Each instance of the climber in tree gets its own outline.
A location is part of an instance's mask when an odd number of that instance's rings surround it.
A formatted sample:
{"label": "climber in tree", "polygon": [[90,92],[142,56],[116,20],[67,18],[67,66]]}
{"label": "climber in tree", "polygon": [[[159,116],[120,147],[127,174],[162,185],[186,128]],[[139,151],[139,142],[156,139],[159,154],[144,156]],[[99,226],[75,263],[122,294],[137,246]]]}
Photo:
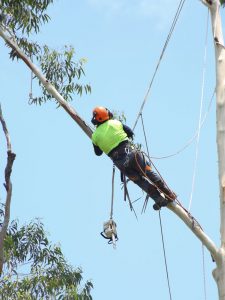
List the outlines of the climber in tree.
{"label": "climber in tree", "polygon": [[162,179],[151,169],[151,165],[143,153],[131,145],[129,139],[133,139],[134,132],[130,128],[119,121],[113,118],[113,114],[106,108],[100,106],[93,109],[92,123],[96,126],[96,129],[92,135],[92,140],[94,148],[95,154],[99,156],[104,152],[106,154],[111,158],[116,166],[120,169],[122,173],[139,186],[155,201],[153,208],[157,210],[166,205],[171,201],[175,200],[176,196],[166,185]]}

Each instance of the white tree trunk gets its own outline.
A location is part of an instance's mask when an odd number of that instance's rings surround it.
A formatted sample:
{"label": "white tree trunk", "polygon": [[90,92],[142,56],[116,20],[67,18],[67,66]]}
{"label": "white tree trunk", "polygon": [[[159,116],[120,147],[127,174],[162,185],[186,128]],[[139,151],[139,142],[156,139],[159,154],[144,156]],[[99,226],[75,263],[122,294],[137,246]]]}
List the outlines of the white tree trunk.
{"label": "white tree trunk", "polygon": [[212,26],[212,31],[214,40],[215,50],[216,76],[216,105],[217,127],[217,140],[218,162],[219,179],[220,195],[220,221],[221,247],[218,254],[219,258],[217,262],[217,268],[213,271],[213,275],[216,281],[218,286],[219,298],[221,300],[225,300],[225,52],[223,35],[222,30],[222,26],[220,12],[220,0],[202,0],[203,3],[209,8],[211,16]]}

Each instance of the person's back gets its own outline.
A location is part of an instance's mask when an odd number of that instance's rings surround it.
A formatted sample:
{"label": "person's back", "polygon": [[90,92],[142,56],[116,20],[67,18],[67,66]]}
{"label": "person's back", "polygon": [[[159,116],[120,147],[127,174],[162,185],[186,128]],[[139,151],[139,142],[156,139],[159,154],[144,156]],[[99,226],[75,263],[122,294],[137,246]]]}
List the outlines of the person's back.
{"label": "person's back", "polygon": [[92,141],[94,145],[99,147],[104,153],[108,154],[114,149],[122,142],[128,140],[128,137],[126,133],[123,128],[123,124],[120,121],[112,119],[110,119],[97,126],[97,127],[95,131],[92,136]]}

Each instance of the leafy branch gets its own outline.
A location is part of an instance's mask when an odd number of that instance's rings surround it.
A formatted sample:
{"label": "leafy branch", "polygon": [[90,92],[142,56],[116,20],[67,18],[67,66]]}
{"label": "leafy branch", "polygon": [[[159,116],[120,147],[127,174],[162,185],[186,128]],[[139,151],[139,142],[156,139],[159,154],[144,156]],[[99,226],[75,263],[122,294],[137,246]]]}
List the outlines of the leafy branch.
{"label": "leafy branch", "polygon": [[[84,69],[84,64],[86,63],[86,59],[81,59],[77,61],[74,59],[75,51],[72,46],[64,46],[63,51],[51,50],[47,45],[41,46],[36,42],[29,40],[30,35],[40,31],[40,26],[48,22],[51,18],[45,12],[50,4],[53,3],[53,0],[40,0],[36,1],[30,0],[4,0],[0,2],[0,26],[9,33],[11,41],[17,44],[24,54],[39,65],[46,78],[60,93],[66,101],[71,101],[74,94],[81,96],[84,91],[86,94],[91,92],[91,88],[90,84],[83,84],[78,83],[85,74]],[[30,103],[41,104],[54,98],[45,90],[39,80],[39,86],[41,87],[42,95],[37,97],[32,97]],[[21,58],[15,49],[12,49],[10,43],[5,43],[10,49],[9,55],[12,60]]]}

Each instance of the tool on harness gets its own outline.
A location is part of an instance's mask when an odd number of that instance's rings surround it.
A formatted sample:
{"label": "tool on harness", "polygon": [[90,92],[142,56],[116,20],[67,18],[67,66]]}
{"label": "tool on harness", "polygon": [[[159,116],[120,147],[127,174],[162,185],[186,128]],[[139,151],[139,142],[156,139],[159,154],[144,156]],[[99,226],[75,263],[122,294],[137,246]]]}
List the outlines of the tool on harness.
{"label": "tool on harness", "polygon": [[121,182],[123,183],[124,193],[124,200],[125,202],[127,198],[128,200],[129,206],[131,211],[133,211],[137,220],[138,220],[138,218],[135,210],[132,204],[130,196],[128,191],[127,184],[129,180],[129,179],[127,180],[125,175],[121,172],[120,175],[121,173]]}
{"label": "tool on harness", "polygon": [[153,209],[156,210],[160,210],[162,206],[163,207],[167,206],[167,205],[169,202],[166,198],[164,194],[165,193],[160,193],[159,200],[158,198],[153,206]]}
{"label": "tool on harness", "polygon": [[115,250],[116,246],[116,241],[118,241],[117,231],[116,228],[117,226],[114,220],[113,219],[113,213],[114,195],[114,184],[115,170],[115,166],[113,163],[112,181],[112,189],[111,204],[110,217],[109,221],[103,223],[103,231],[100,233],[102,237],[109,240],[108,243],[109,244],[113,244],[113,247]]}
{"label": "tool on harness", "polygon": [[145,213],[147,207],[148,201],[150,197],[148,194],[147,194],[143,205],[141,213],[143,213],[141,214]]}
{"label": "tool on harness", "polygon": [[104,238],[109,240],[108,243],[109,244],[113,244],[114,248],[115,246],[116,241],[118,241],[117,230],[117,226],[113,219],[108,220],[110,221],[104,222],[103,227],[103,231],[101,232],[101,236]]}

